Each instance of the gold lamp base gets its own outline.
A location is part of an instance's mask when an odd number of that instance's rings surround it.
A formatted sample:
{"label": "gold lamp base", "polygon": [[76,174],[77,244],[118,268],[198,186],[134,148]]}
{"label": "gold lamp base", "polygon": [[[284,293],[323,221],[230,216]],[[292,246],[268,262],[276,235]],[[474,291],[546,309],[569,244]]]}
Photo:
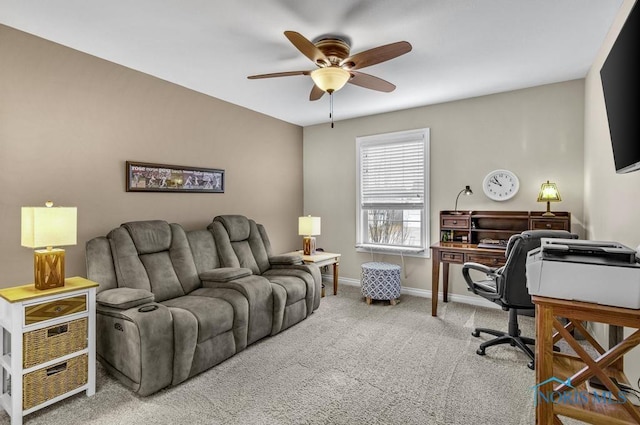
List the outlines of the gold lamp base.
{"label": "gold lamp base", "polygon": [[303,237],[303,254],[306,255],[314,255],[316,252],[316,238],[311,236],[307,236]]}
{"label": "gold lamp base", "polygon": [[60,287],[64,287],[65,249],[43,249],[34,251],[34,267],[35,287],[39,290],[43,290]]}
{"label": "gold lamp base", "polygon": [[544,217],[555,217],[555,214],[550,211],[550,203],[551,202],[547,201],[547,208],[546,212],[541,215]]}

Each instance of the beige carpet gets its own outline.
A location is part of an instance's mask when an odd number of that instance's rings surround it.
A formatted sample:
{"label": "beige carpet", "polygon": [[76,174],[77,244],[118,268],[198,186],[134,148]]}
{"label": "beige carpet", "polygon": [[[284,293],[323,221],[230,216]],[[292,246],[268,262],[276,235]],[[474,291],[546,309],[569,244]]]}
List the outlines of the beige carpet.
{"label": "beige carpet", "polygon": [[[98,366],[96,395],[90,398],[80,394],[25,417],[27,425],[120,424],[502,424],[534,424],[533,392],[534,372],[528,369],[526,356],[509,345],[488,349],[484,358],[475,353],[479,343],[489,337],[473,338],[471,332],[476,325],[499,329],[507,328],[507,312],[454,303],[439,304],[439,318],[430,317],[430,299],[402,296],[399,305],[380,302],[367,306],[357,288],[341,286],[338,296],[330,295],[323,299],[319,310],[303,322],[274,337],[261,341],[216,367],[175,387],[145,398],[138,397],[111,378]],[[533,318],[523,316],[521,323],[525,335],[534,335]],[[9,424],[9,418],[4,411],[0,415],[0,424]]]}

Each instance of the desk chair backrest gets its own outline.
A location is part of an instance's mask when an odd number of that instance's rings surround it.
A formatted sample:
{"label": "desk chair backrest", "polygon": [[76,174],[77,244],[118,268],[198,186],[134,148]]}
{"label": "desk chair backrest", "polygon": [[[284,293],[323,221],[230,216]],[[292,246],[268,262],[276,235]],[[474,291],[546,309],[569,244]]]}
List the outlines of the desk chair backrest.
{"label": "desk chair backrest", "polygon": [[527,255],[530,250],[540,247],[541,243],[541,238],[554,238],[577,239],[577,235],[565,231],[555,230],[529,230],[513,236],[509,239],[505,253],[507,260],[497,280],[497,291],[500,295],[500,304],[508,308],[530,309],[534,307],[526,285],[526,265]]}

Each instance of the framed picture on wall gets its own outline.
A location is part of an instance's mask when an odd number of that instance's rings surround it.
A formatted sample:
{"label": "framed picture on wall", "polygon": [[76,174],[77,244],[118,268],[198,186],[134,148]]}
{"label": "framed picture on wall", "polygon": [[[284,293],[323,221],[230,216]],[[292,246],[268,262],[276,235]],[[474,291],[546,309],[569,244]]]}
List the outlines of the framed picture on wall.
{"label": "framed picture on wall", "polygon": [[225,181],[224,175],[225,171],[221,169],[215,169],[140,162],[126,161],[126,192],[171,192],[194,193],[224,193]]}

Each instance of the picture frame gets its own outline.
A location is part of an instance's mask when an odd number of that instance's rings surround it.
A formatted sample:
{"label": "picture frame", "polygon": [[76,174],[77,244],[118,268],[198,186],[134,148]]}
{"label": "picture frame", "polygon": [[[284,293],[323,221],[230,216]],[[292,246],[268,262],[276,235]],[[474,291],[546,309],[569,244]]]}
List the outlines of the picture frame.
{"label": "picture frame", "polygon": [[126,161],[125,171],[126,175],[126,192],[153,192],[210,193],[224,193],[225,187],[225,170],[219,169],[184,166],[151,163],[131,161]]}

